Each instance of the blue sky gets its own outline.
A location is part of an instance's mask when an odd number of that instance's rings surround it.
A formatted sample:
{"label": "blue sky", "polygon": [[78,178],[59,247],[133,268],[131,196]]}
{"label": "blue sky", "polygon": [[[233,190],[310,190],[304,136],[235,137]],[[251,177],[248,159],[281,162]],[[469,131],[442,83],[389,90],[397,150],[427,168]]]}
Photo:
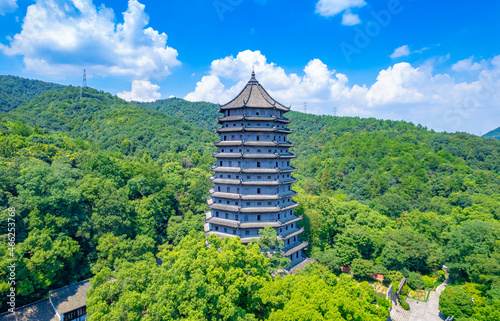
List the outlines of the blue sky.
{"label": "blue sky", "polygon": [[500,25],[496,22],[500,16],[500,2],[479,0],[474,2],[412,0],[324,0],[302,1],[265,0],[151,1],[72,0],[0,0],[0,73],[76,85],[81,85],[82,71],[86,67],[89,86],[116,94],[125,99],[146,101],[174,97],[223,103],[235,96],[249,78],[251,70],[255,68],[258,79],[275,98],[296,110],[303,111],[306,102],[308,112],[412,121],[439,131],[464,131],[479,135],[500,126]]}

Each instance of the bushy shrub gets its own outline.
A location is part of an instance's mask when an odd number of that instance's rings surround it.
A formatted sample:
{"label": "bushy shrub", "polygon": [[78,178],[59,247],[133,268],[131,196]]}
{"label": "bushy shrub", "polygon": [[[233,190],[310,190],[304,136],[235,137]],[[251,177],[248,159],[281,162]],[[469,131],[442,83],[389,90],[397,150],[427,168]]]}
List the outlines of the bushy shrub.
{"label": "bushy shrub", "polygon": [[385,295],[384,297],[378,297],[377,295],[377,302],[378,306],[386,308],[390,308],[392,304],[390,300],[385,299]]}
{"label": "bushy shrub", "polygon": [[410,290],[410,287],[407,285],[405,285],[401,291],[400,295],[405,296],[407,295]]}
{"label": "bushy shrub", "polygon": [[430,289],[434,288],[435,287],[434,283],[433,278],[432,278],[428,276],[423,276],[424,286]]}
{"label": "bushy shrub", "polygon": [[424,288],[424,281],[420,274],[419,274],[415,272],[410,272],[408,278],[407,277],[407,282],[409,286],[412,290],[420,290]]}
{"label": "bushy shrub", "polygon": [[409,303],[403,300],[404,301],[400,301],[400,304],[402,308],[406,310],[410,310],[410,306]]}

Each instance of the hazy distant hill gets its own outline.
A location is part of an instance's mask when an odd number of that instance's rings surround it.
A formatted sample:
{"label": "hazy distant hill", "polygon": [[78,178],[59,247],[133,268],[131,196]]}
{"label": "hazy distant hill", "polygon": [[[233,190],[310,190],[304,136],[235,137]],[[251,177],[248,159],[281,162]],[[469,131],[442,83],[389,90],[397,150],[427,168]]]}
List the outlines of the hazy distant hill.
{"label": "hazy distant hill", "polygon": [[482,136],[486,138],[491,138],[500,139],[500,127],[497,128],[489,132],[484,135]]}
{"label": "hazy distant hill", "polygon": [[23,78],[15,76],[0,76],[0,111],[6,112],[23,104],[28,102],[40,94],[50,91],[61,91],[65,86],[57,84]]}

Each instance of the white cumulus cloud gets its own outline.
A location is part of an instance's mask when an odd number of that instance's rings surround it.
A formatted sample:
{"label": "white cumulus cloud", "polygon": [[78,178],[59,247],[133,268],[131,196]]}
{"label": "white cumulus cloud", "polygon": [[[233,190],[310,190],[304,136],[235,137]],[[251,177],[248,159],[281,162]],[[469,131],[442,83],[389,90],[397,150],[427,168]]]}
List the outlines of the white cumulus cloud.
{"label": "white cumulus cloud", "polygon": [[149,81],[145,80],[133,80],[131,91],[126,91],[118,93],[117,96],[127,101],[152,102],[161,98],[161,93],[156,92],[160,89],[160,86],[153,84]]}
{"label": "white cumulus cloud", "polygon": [[411,53],[408,45],[403,45],[403,46],[396,48],[392,54],[391,53],[390,58],[394,59],[395,58],[407,56]]}
{"label": "white cumulus cloud", "polygon": [[351,26],[356,25],[361,23],[361,21],[358,15],[356,14],[352,14],[349,9],[348,11],[345,12],[342,17],[342,24],[344,25]]}
{"label": "white cumulus cloud", "polygon": [[129,0],[127,10],[123,14],[123,22],[117,23],[113,10],[104,6],[96,7],[91,0],[36,0],[35,4],[29,6],[22,25],[22,31],[14,36],[8,45],[0,45],[0,50],[7,55],[22,55],[27,69],[43,74],[48,73],[62,75],[78,71],[85,67],[94,74],[103,75],[125,75],[143,79],[153,76],[168,76],[171,68],[181,63],[177,59],[177,50],[167,46],[167,35],[147,26],[149,18],[145,11],[145,6],[136,0]]}
{"label": "white cumulus cloud", "polygon": [[340,13],[345,11],[342,20],[342,24],[352,26],[350,25],[355,25],[361,22],[358,15],[351,13],[351,8],[357,8],[365,6],[366,2],[363,0],[319,0],[316,5],[316,13],[320,14],[321,16],[328,17],[334,16]]}
{"label": "white cumulus cloud", "polygon": [[459,72],[466,72],[482,70],[486,68],[487,64],[486,60],[482,60],[481,62],[474,62],[474,56],[471,57],[463,60],[459,61],[452,66],[452,70]]}
{"label": "white cumulus cloud", "polygon": [[259,81],[274,98],[285,105],[294,105],[293,109],[302,110],[305,101],[309,112],[320,114],[333,114],[335,106],[339,114],[350,116],[375,117],[386,119],[404,120],[420,123],[436,130],[463,131],[478,133],[482,129],[499,127],[495,123],[500,117],[500,111],[497,107],[500,103],[500,55],[484,62],[485,69],[481,71],[477,78],[468,82],[458,81],[449,73],[434,73],[432,62],[418,66],[414,66],[406,62],[397,63],[380,71],[374,83],[369,86],[362,84],[350,84],[347,75],[335,71],[318,59],[313,59],[304,67],[302,75],[287,72],[276,64],[270,61],[259,51],[246,50],[236,55],[214,60],[207,75],[198,82],[195,90],[184,98],[193,101],[208,101],[221,104],[226,103],[236,96],[248,81],[253,67]]}

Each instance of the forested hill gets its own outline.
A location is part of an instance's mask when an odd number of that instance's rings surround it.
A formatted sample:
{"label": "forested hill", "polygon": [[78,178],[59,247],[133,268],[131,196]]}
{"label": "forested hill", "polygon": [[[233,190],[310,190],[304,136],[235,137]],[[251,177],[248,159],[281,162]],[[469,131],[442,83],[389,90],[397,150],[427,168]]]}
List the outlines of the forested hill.
{"label": "forested hill", "polygon": [[[86,88],[80,101],[80,88],[68,86],[58,92],[49,91],[7,112],[0,112],[0,208],[14,207],[16,211],[16,245],[18,284],[16,302],[20,305],[45,297],[49,290],[93,276],[87,307],[89,320],[158,319],[167,313],[174,319],[219,320],[291,320],[298,313],[339,320],[387,320],[387,310],[366,281],[367,275],[380,272],[396,286],[404,274],[412,288],[417,290],[441,281],[441,265],[446,264],[455,284],[445,291],[447,314],[463,309],[464,320],[479,321],[497,319],[500,306],[500,141],[462,133],[438,133],[405,122],[349,117],[320,116],[293,112],[286,114],[292,119],[290,141],[296,143],[292,165],[297,167],[298,214],[303,214],[304,235],[310,245],[307,254],[320,262],[301,275],[272,279],[267,272],[275,265],[259,254],[259,248],[245,248],[234,239],[210,240],[215,246],[207,250],[205,236],[194,231],[202,231],[209,186],[212,143],[218,137],[211,131],[216,125],[217,105],[174,99],[136,106],[104,92]],[[0,212],[1,256],[7,256],[7,210]],[[5,297],[9,288],[6,278],[6,260],[0,262],[0,294]],[[350,266],[359,286],[349,278],[338,278],[341,264]],[[155,255],[168,264],[156,266]]]}
{"label": "forested hill", "polygon": [[170,152],[177,153],[189,149],[191,154],[197,151],[202,154],[208,150],[215,136],[190,125],[176,118],[171,117],[164,113],[136,106],[112,95],[89,88],[84,88],[83,97],[80,101],[80,88],[69,86],[58,92],[48,92],[13,110],[4,116],[3,127],[8,119],[13,123],[19,121],[31,127],[36,127],[48,132],[55,132],[64,133],[72,137],[88,141],[106,150],[121,152],[126,155],[141,155],[147,152],[152,158],[157,158],[161,153]]}
{"label": "forested hill", "polygon": [[49,91],[59,91],[65,87],[62,85],[35,80],[28,79],[15,76],[6,76],[0,75],[0,111],[6,112],[28,102],[39,95]]}
{"label": "forested hill", "polygon": [[217,125],[216,119],[220,116],[218,112],[218,105],[206,102],[191,102],[178,98],[168,98],[170,99],[158,100],[150,103],[134,102],[134,104],[151,109],[160,111],[189,123],[193,124],[197,127],[207,131],[212,131]]}
{"label": "forested hill", "polygon": [[500,139],[500,127],[497,128],[489,132],[484,135],[482,136],[486,138],[491,138]]}

